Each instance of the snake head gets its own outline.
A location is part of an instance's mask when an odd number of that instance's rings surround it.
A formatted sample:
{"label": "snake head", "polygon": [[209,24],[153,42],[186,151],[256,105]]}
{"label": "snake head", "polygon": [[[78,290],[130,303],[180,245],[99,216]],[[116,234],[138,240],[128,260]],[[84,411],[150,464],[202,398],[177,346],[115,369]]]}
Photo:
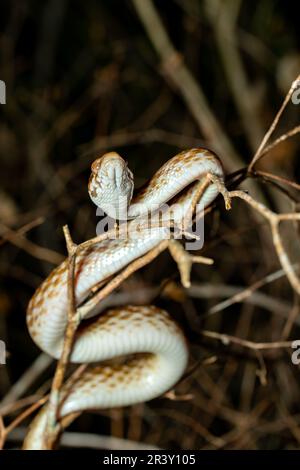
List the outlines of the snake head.
{"label": "snake head", "polygon": [[109,152],[98,158],[91,164],[91,174],[88,187],[90,197],[94,203],[108,215],[115,219],[127,219],[127,209],[132,197],[134,185],[133,180],[133,175],[124,159],[117,152]]}

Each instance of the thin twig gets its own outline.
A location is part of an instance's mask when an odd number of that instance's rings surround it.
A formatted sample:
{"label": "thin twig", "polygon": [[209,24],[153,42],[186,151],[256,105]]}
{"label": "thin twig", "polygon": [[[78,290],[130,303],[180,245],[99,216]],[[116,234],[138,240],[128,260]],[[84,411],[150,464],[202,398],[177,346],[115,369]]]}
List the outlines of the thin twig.
{"label": "thin twig", "polygon": [[216,41],[220,54],[226,78],[241,119],[247,137],[252,149],[255,150],[261,140],[263,133],[260,123],[257,102],[254,95],[254,91],[251,87],[241,58],[237,38],[237,30],[236,23],[242,2],[238,1],[208,0],[205,5],[208,18],[210,21],[214,32]]}
{"label": "thin twig", "polygon": [[48,414],[47,419],[46,434],[45,438],[46,448],[51,449],[56,441],[60,428],[58,421],[58,413],[60,401],[60,394],[66,370],[72,350],[75,338],[75,334],[79,324],[79,317],[76,313],[76,303],[74,282],[75,272],[75,266],[77,251],[77,247],[72,240],[67,226],[63,226],[68,252],[68,320],[64,339],[62,352],[59,360],[57,366],[53,380],[51,390],[48,407]]}
{"label": "thin twig", "polygon": [[[271,173],[264,171],[256,170],[252,172],[256,177],[256,175],[264,177],[270,180],[278,181],[279,182],[287,185],[294,188],[295,189],[300,191],[300,184],[297,183],[281,176],[275,175]],[[300,130],[300,125],[299,128]]]}
{"label": "thin twig", "polygon": [[35,360],[31,365],[12,386],[6,396],[1,400],[0,405],[0,413],[2,408],[6,405],[15,401],[26,392],[31,385],[41,374],[43,372],[48,368],[53,361],[53,359],[46,354],[42,353]]}
{"label": "thin twig", "polygon": [[286,140],[291,137],[297,135],[300,131],[300,126],[297,126],[285,133],[278,138],[273,142],[264,148],[264,149],[261,153],[259,159],[260,159],[263,157],[272,150],[278,145]]}
{"label": "thin twig", "polygon": [[43,260],[53,264],[59,264],[63,261],[64,257],[58,253],[54,251],[40,246],[26,239],[21,232],[16,232],[5,226],[4,224],[0,223],[0,228],[2,232],[2,238],[6,241],[10,242],[19,248],[23,249],[25,251],[35,258]]}
{"label": "thin twig", "polygon": [[255,154],[248,167],[248,171],[250,172],[255,164],[261,157],[265,149],[266,145],[274,131],[278,123],[281,116],[290,100],[293,93],[299,84],[300,75],[299,74],[293,82],[283,102],[272,123],[269,129],[265,135],[260,145]]}
{"label": "thin twig", "polygon": [[239,345],[256,351],[285,348],[292,348],[292,341],[256,342],[258,343],[248,340],[247,340],[226,334],[213,331],[201,330],[201,333],[203,336],[219,340],[226,346],[231,343]]}
{"label": "thin twig", "polygon": [[251,196],[242,191],[231,191],[229,194],[231,198],[236,197],[240,198],[247,202],[250,206],[266,218],[269,222],[272,235],[273,243],[282,267],[283,268],[290,283],[297,293],[300,295],[300,281],[296,274],[283,245],[279,231],[279,223],[282,221],[300,221],[300,213],[292,213],[276,214],[262,204],[253,199]]}
{"label": "thin twig", "polygon": [[103,288],[88,301],[82,307],[78,308],[78,314],[80,318],[84,318],[87,314],[93,308],[102,300],[107,296],[114,290],[127,278],[134,272],[138,270],[149,263],[159,255],[163,251],[168,247],[169,240],[162,240],[157,246],[147,253],[134,261],[116,276]]}
{"label": "thin twig", "polygon": [[[33,220],[29,222],[20,228],[15,231],[14,233],[18,235],[23,235],[34,228],[40,225],[45,221],[45,217],[40,216]],[[9,240],[7,238],[2,238],[4,239],[0,239],[0,246]],[[2,232],[1,235],[2,236],[3,236]],[[4,236],[5,237],[5,233]]]}

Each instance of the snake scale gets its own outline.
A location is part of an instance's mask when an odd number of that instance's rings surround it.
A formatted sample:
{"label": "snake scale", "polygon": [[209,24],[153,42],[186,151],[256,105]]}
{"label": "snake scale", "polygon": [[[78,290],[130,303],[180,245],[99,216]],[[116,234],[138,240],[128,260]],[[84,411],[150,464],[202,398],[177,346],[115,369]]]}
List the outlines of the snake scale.
{"label": "snake scale", "polygon": [[[184,334],[167,312],[154,306],[125,306],[110,310],[80,325],[71,356],[71,362],[91,364],[75,382],[67,381],[63,389],[63,401],[60,410],[60,419],[71,413],[85,410],[125,406],[153,399],[169,390],[181,377],[187,365],[188,350]],[[93,202],[111,217],[121,219],[134,219],[167,202],[171,204],[176,197],[176,207],[182,210],[175,213],[174,218],[180,218],[187,208],[196,183],[209,173],[223,180],[223,171],[221,163],[217,156],[209,150],[200,148],[183,151],[166,162],[155,174],[143,189],[133,196],[133,176],[125,161],[115,152],[108,153],[93,162],[89,186],[89,194]],[[88,296],[95,285],[105,281],[135,260],[149,251],[168,235],[166,227],[157,227],[137,238],[107,239],[81,251],[77,257],[75,269],[75,293],[77,306],[81,304]],[[27,308],[27,324],[32,339],[42,350],[57,359],[61,354],[67,319],[68,296],[67,289],[68,264],[66,260],[54,270],[35,292]],[[47,415],[47,404],[33,420],[24,443],[24,449],[42,449]],[[212,183],[206,189],[200,200],[205,207],[211,203],[219,192],[216,184]],[[127,362],[106,363],[98,365],[102,362],[127,355]]]}

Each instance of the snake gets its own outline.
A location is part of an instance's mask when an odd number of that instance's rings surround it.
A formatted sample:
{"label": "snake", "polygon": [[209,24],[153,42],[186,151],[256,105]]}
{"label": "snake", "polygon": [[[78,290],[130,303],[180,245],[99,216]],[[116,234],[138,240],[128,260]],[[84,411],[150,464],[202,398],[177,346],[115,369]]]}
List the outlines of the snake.
{"label": "snake", "polygon": [[[79,326],[69,362],[89,365],[75,381],[67,380],[63,387],[61,405],[59,409],[59,420],[70,414],[87,410],[120,407],[148,401],[164,394],[178,382],[186,370],[189,355],[187,341],[182,330],[169,313],[153,305],[129,305],[111,309],[97,316],[91,311]],[[221,161],[212,151],[202,148],[194,148],[182,152],[169,159],[153,176],[145,186],[134,194],[134,179],[126,161],[117,152],[109,152],[92,162],[88,190],[91,200],[109,216],[115,219],[126,219],[135,220],[155,208],[167,203],[181,209],[174,217],[182,217],[195,190],[196,184],[209,173],[223,180],[224,173]],[[128,237],[120,239],[104,239],[80,251],[76,258],[74,273],[74,290],[77,307],[82,305],[89,296],[94,286],[103,283],[135,260],[148,252],[169,235],[165,226],[159,226],[136,237]],[[55,268],[35,292],[28,305],[26,319],[30,336],[40,349],[56,359],[60,359],[67,324],[68,294],[68,258]],[[23,445],[23,449],[42,449],[47,421],[47,403],[32,421]],[[205,208],[217,197],[219,190],[215,183],[211,183],[202,194],[201,201]]]}

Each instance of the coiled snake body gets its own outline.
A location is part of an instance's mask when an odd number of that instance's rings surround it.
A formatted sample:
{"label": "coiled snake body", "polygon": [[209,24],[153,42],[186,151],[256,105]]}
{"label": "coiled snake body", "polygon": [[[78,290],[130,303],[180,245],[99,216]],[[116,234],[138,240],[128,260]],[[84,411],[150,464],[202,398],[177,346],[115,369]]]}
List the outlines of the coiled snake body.
{"label": "coiled snake body", "polygon": [[[96,363],[129,354],[129,360],[125,364],[89,366],[76,382],[67,382],[63,391],[65,398],[60,409],[60,418],[74,412],[90,409],[123,406],[146,401],[158,396],[170,389],[181,377],[187,365],[188,355],[186,342],[182,331],[166,312],[153,306],[128,306],[121,308],[113,309],[80,327],[70,359],[75,363]],[[202,179],[208,173],[223,179],[223,170],[220,162],[214,154],[204,149],[193,149],[178,154],[161,167],[146,187],[133,198],[133,177],[124,160],[116,153],[107,153],[92,164],[92,172],[89,183],[89,193],[92,200],[110,216],[121,219],[126,218],[125,207],[128,203],[128,218],[134,218],[170,200],[192,183]],[[104,240],[80,252],[76,260],[75,275],[75,292],[77,305],[81,304],[95,285],[115,274],[128,264],[149,251],[168,235],[166,227],[157,227],[140,237],[112,240]],[[60,358],[67,321],[67,271],[68,265],[66,261],[55,269],[36,291],[29,304],[27,312],[27,324],[31,336],[41,349],[56,358]],[[46,425],[47,407],[44,407],[32,423],[24,444],[25,449],[41,449]],[[202,204],[207,207],[218,193],[218,187],[212,183],[202,195]],[[184,212],[191,195],[192,188],[177,199],[177,206]],[[173,217],[180,217],[179,213]]]}

